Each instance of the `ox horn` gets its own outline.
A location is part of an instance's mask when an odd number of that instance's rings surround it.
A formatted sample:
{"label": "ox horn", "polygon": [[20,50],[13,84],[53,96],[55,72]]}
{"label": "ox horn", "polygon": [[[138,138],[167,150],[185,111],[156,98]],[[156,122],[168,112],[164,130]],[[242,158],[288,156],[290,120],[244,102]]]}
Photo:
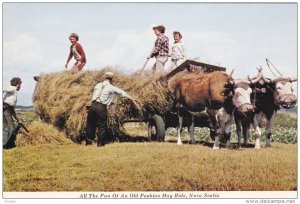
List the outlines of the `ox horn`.
{"label": "ox horn", "polygon": [[229,75],[229,78],[233,78],[232,77],[234,70],[233,68]]}
{"label": "ox horn", "polygon": [[[266,83],[270,83],[271,81],[271,79],[266,78],[263,74],[263,72],[261,75],[261,79]],[[260,67],[262,71],[262,67],[260,65]]]}
{"label": "ox horn", "polygon": [[290,78],[290,82],[293,82],[297,81],[297,78],[293,77],[295,78]]}
{"label": "ox horn", "polygon": [[248,75],[248,80],[249,80],[251,84],[257,83],[263,76],[263,74],[262,70],[263,70],[261,66],[258,68],[257,67],[258,72],[257,76],[251,79]]}
{"label": "ox horn", "polygon": [[242,83],[250,85],[251,81],[250,83],[249,77],[248,75],[248,80],[237,80],[235,81],[235,85],[244,84]]}
{"label": "ox horn", "polygon": [[271,82],[271,79],[267,79],[263,74],[262,78],[264,82],[269,83]]}
{"label": "ox horn", "polygon": [[262,72],[262,68],[260,67],[261,68],[256,68],[258,69],[258,73],[256,77],[254,77],[250,78],[249,74],[247,80],[240,80],[235,83],[235,84],[239,84],[243,83],[248,84],[248,85],[253,84],[257,82],[261,79],[263,75]]}
{"label": "ox horn", "polygon": [[297,78],[283,77],[279,77],[275,79],[274,78],[273,82],[276,83],[280,81],[289,82],[293,82],[297,81]]}

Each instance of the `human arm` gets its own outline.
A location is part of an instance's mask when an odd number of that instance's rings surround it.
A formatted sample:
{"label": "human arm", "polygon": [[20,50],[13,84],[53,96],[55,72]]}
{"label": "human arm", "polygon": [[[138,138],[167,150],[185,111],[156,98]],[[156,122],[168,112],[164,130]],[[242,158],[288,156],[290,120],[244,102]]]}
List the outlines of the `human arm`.
{"label": "human arm", "polygon": [[70,48],[70,52],[66,62],[65,67],[67,69],[68,64],[72,57],[73,57],[72,48],[71,46]]}
{"label": "human arm", "polygon": [[156,42],[155,40],[155,45],[149,57],[148,58],[156,57],[159,53],[160,49],[161,51],[162,39],[161,38],[157,38]]}
{"label": "human arm", "polygon": [[3,92],[13,93],[16,92],[16,87],[14,86],[11,86],[3,88]]}
{"label": "human arm", "polygon": [[130,99],[138,109],[142,109],[142,103],[138,100],[134,98],[127,93],[123,90],[117,87],[113,87],[114,89],[114,94],[119,95],[126,98]]}
{"label": "human arm", "polygon": [[126,95],[125,97],[131,100],[138,109],[141,110],[142,108],[142,104],[140,100],[134,98],[127,94]]}

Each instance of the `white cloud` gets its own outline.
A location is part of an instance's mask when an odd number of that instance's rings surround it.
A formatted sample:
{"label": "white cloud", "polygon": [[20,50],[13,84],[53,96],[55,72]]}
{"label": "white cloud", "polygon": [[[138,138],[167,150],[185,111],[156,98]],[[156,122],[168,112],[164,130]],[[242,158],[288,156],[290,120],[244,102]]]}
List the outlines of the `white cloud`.
{"label": "white cloud", "polygon": [[7,87],[10,83],[10,79],[17,76],[21,78],[23,82],[21,89],[18,95],[22,105],[31,105],[32,103],[31,99],[34,89],[35,85],[35,81],[33,80],[33,76],[38,75],[42,72],[50,72],[54,71],[56,67],[63,68],[63,61],[61,62],[61,66],[59,66],[59,60],[52,56],[47,56],[43,46],[46,45],[47,48],[47,43],[43,43],[38,39],[31,36],[27,34],[20,34],[12,37],[8,40],[4,40],[3,47],[3,85]]}
{"label": "white cloud", "polygon": [[[28,35],[24,34],[21,34],[8,41],[4,41],[3,46],[3,58],[4,66],[24,66],[24,64],[38,64],[42,62],[42,50],[40,46],[40,42],[36,39]],[[5,71],[9,70],[10,69],[5,69]]]}
{"label": "white cloud", "polygon": [[120,33],[115,33],[115,37],[116,39],[109,49],[103,50],[101,51],[95,50],[96,55],[95,56],[96,63],[102,66],[105,65],[117,65],[123,67],[125,72],[131,72],[140,68],[143,64],[150,53],[154,45],[155,37],[152,30],[148,29],[145,31],[140,33],[132,30],[128,30]]}

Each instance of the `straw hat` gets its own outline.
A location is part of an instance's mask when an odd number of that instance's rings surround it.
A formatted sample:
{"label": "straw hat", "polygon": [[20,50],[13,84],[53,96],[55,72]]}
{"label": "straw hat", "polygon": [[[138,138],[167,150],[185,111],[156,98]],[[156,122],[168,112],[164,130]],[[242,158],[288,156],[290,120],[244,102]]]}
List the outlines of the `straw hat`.
{"label": "straw hat", "polygon": [[112,79],[114,75],[112,72],[106,72],[104,75],[105,78],[108,79]]}

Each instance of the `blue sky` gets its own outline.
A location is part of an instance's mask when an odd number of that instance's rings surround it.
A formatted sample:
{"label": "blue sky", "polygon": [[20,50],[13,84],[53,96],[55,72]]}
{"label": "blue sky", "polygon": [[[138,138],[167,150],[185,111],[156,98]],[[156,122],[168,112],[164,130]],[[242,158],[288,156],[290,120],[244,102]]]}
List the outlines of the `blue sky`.
{"label": "blue sky", "polygon": [[[273,77],[266,65],[265,58],[269,58],[278,69],[286,76],[297,76],[297,4],[255,3],[248,4],[242,3],[227,4],[223,3],[134,3],[3,3],[3,10],[3,86],[8,85],[10,79],[14,76],[20,76],[23,81],[22,88],[18,95],[18,105],[32,105],[31,99],[35,83],[32,79],[33,76],[43,73],[62,71],[69,51],[70,43],[67,36],[73,31],[79,34],[81,43],[86,51],[87,63],[84,69],[97,69],[109,65],[116,66],[125,73],[129,73],[142,67],[153,46],[155,39],[152,29],[153,25],[163,24],[166,28],[166,34],[170,39],[170,47],[173,43],[172,32],[178,29],[183,35],[183,41],[186,47],[189,59],[199,57],[201,61],[227,67],[228,72],[235,68],[234,78],[243,78],[249,75],[255,75],[257,65],[263,65],[266,76]],[[150,69],[155,60],[148,62],[146,69]],[[69,67],[75,62],[71,60]]]}

